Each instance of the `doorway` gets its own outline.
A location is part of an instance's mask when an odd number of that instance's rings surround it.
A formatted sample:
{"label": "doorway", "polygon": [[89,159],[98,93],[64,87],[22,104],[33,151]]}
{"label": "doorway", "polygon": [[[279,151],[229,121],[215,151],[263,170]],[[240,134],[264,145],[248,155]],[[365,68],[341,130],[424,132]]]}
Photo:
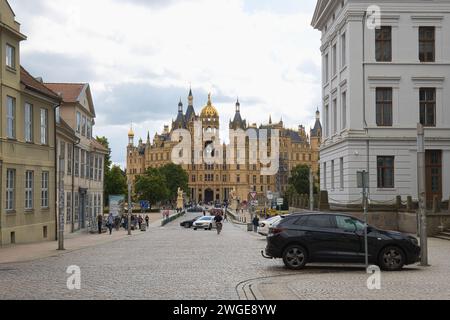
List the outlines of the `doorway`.
{"label": "doorway", "polygon": [[427,205],[430,209],[432,206],[434,197],[437,196],[439,200],[442,200],[443,193],[442,186],[442,150],[426,150],[426,191]]}
{"label": "doorway", "polygon": [[214,191],[210,189],[206,189],[208,190],[205,190],[205,203],[210,203],[214,201]]}

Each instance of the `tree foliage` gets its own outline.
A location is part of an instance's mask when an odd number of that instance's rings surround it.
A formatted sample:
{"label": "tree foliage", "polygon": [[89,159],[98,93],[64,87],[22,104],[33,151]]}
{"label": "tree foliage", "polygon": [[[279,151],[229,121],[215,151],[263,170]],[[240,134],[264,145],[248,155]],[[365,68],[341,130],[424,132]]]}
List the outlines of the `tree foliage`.
{"label": "tree foliage", "polygon": [[[298,194],[310,194],[310,186],[309,171],[309,167],[306,165],[300,165],[292,169],[291,176],[290,180],[289,178],[290,192],[294,191]],[[314,192],[317,193],[317,188],[318,187],[314,186]]]}
{"label": "tree foliage", "polygon": [[105,174],[105,182],[104,186],[105,196],[107,196],[106,201],[109,197],[109,195],[123,195],[127,194],[127,180],[125,174],[119,166],[113,166],[109,172]]}
{"label": "tree foliage", "polygon": [[167,182],[165,176],[157,169],[148,169],[145,174],[137,177],[135,187],[136,194],[139,200],[148,200],[152,204],[154,204],[166,201],[169,199],[169,190],[167,186]]}
{"label": "tree foliage", "polygon": [[188,183],[189,177],[187,173],[181,166],[173,164],[168,164],[160,169],[161,174],[165,177],[167,183],[167,187],[169,192],[169,199],[177,199],[178,188],[181,188],[185,192],[189,191]]}

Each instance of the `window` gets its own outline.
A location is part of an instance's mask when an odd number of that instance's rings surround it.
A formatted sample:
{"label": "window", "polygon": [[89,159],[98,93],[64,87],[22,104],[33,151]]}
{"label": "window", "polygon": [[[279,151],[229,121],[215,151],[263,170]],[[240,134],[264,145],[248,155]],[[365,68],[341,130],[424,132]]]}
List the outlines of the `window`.
{"label": "window", "polygon": [[348,217],[342,216],[336,216],[336,220],[337,228],[342,230],[345,231],[349,232],[364,231],[365,229],[365,225],[360,221],[356,219]]}
{"label": "window", "polygon": [[72,219],[72,194],[71,192],[67,192],[66,197],[66,219],[67,223],[71,223]]}
{"label": "window", "polygon": [[99,165],[98,156],[96,155],[94,159],[94,180],[97,181],[98,181],[98,175]]}
{"label": "window", "polygon": [[6,184],[6,210],[9,211],[13,211],[15,208],[15,177],[16,171],[13,169],[7,169]]}
{"label": "window", "polygon": [[344,158],[340,158],[340,189],[344,189]]}
{"label": "window", "polygon": [[327,215],[310,215],[312,216],[308,216],[307,220],[303,222],[302,220],[301,224],[306,227],[317,228],[323,228],[330,229],[334,228],[331,218],[331,216]]}
{"label": "window", "polygon": [[337,72],[337,48],[335,43],[332,48],[332,64],[333,72],[333,76],[335,76]]}
{"label": "window", "polygon": [[432,127],[436,126],[436,88],[420,88],[420,123],[425,126]]}
{"label": "window", "polygon": [[345,92],[343,93],[342,94],[342,130],[345,130],[347,127],[347,99],[346,92]]}
{"label": "window", "polygon": [[72,175],[72,164],[73,152],[72,145],[68,144],[67,147],[67,175]]}
{"label": "window", "polygon": [[90,166],[89,171],[89,178],[90,180],[94,180],[94,155],[92,152],[89,157],[90,158],[89,161],[90,163],[89,168]]}
{"label": "window", "polygon": [[346,48],[346,35],[344,32],[341,36],[341,67],[343,68],[346,66],[347,62],[346,55],[347,57]]}
{"label": "window", "polygon": [[7,137],[11,139],[15,139],[15,134],[16,134],[15,130],[15,126],[16,106],[16,99],[12,97],[8,96],[7,97]]}
{"label": "window", "polygon": [[328,83],[329,79],[329,56],[327,53],[324,58],[324,73],[325,73],[324,75],[325,83]]}
{"label": "window", "polygon": [[86,161],[86,151],[82,149],[81,152],[81,163],[80,178],[84,179],[85,177]]}
{"label": "window", "polygon": [[237,175],[237,181],[236,179],[237,183],[240,183],[241,182],[240,177],[240,175]]}
{"label": "window", "polygon": [[34,172],[32,171],[26,171],[25,184],[25,210],[29,210],[33,209],[33,194],[34,176]]}
{"label": "window", "polygon": [[79,176],[80,154],[80,149],[77,147],[75,147],[74,162],[74,173],[77,178]]}
{"label": "window", "polygon": [[[103,181],[103,158],[99,156],[99,175],[98,179],[99,181]],[[214,179],[214,176],[211,178]]]}
{"label": "window", "polygon": [[327,137],[331,136],[330,135],[329,118],[329,107],[327,104],[325,107],[325,132]]}
{"label": "window", "polygon": [[77,123],[76,131],[77,133],[81,133],[81,114],[82,113],[78,112],[76,114],[76,125]]}
{"label": "window", "polygon": [[78,222],[79,220],[79,194],[77,191],[74,195],[74,222]]}
{"label": "window", "polygon": [[333,159],[331,162],[331,189],[334,190],[335,188],[335,163]]}
{"label": "window", "polygon": [[16,65],[15,58],[15,48],[12,46],[8,44],[6,44],[6,65],[10,68],[15,69]]}
{"label": "window", "polygon": [[40,124],[41,131],[40,129],[41,135],[41,144],[43,145],[47,145],[48,143],[48,110],[46,109],[41,109],[40,112],[41,118],[40,116],[40,120],[41,126]]}
{"label": "window", "polygon": [[41,207],[44,208],[48,208],[49,206],[49,172],[44,171],[42,173],[41,195]]}
{"label": "window", "polygon": [[86,117],[84,116],[82,116],[81,128],[81,132],[82,136],[86,136]]}
{"label": "window", "polygon": [[435,62],[435,27],[419,27],[419,58],[420,62]]}
{"label": "window", "polygon": [[61,121],[60,111],[60,107],[58,107],[55,109],[55,113],[56,123],[59,124],[61,123],[60,119]]}
{"label": "window", "polygon": [[91,120],[88,119],[87,122],[87,138],[90,139],[92,138],[92,124]]}
{"label": "window", "polygon": [[61,164],[61,168],[59,168],[59,170],[65,172],[65,166],[66,150],[65,151],[66,145],[64,141],[60,141],[59,148],[60,149],[59,154],[60,159],[62,160],[60,166]]}
{"label": "window", "polygon": [[381,156],[377,158],[377,164],[378,184],[378,188],[394,188],[394,162],[395,158],[392,156]]}
{"label": "window", "polygon": [[337,101],[335,98],[333,101],[333,111],[332,109],[333,115],[333,132],[336,134],[338,130],[337,119],[337,112],[338,114],[337,105]]}
{"label": "window", "polygon": [[392,126],[393,122],[392,101],[393,91],[392,93],[392,88],[376,88],[376,120],[378,126]]}
{"label": "window", "polygon": [[392,61],[392,26],[383,26],[379,29],[375,29],[376,53],[376,62],[388,62]]}
{"label": "window", "polygon": [[323,172],[324,176],[324,189],[327,190],[327,165],[325,161],[323,165],[324,167],[324,174]]}
{"label": "window", "polygon": [[25,127],[24,130],[25,142],[29,142],[28,143],[32,142],[33,138],[33,114],[32,109],[33,111],[33,107],[30,103],[25,103],[24,110],[24,123]]}

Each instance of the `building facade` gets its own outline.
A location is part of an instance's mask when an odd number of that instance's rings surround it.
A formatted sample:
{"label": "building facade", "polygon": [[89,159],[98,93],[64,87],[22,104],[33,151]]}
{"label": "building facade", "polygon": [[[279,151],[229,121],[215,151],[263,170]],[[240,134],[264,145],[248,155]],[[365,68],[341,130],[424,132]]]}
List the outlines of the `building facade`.
{"label": "building facade", "polygon": [[[57,160],[58,173],[57,177],[58,187],[63,184],[64,192],[64,211],[65,232],[74,232],[84,229],[96,230],[97,226],[96,221],[97,214],[103,214],[104,206],[104,166],[105,156],[110,152],[93,137],[96,115],[89,84],[59,83],[45,83],[47,87],[61,96],[63,100],[57,114],[56,124],[57,140]],[[59,183],[62,178],[62,184]]]}
{"label": "building facade", "polygon": [[397,195],[408,196],[418,199],[417,174],[417,123],[422,123],[425,127],[427,169],[427,198],[429,202],[435,197],[448,199],[450,195],[450,37],[450,1],[376,1],[378,8],[368,1],[344,0],[340,1],[319,0],[313,17],[312,26],[322,32],[323,108],[323,143],[321,147],[321,189],[329,191],[330,203],[347,205],[361,202],[361,189],[357,189],[357,171],[367,170],[370,176],[370,197],[373,203],[392,203]]}
{"label": "building facade", "polygon": [[0,139],[0,246],[15,244],[55,240],[56,236],[55,173],[55,110],[60,103],[60,97],[28,73],[20,64],[20,43],[27,39],[20,31],[20,25],[16,22],[14,13],[6,0],[0,0]]}
{"label": "building facade", "polygon": [[[270,118],[269,123],[258,127],[254,124],[249,125],[242,117],[240,104],[237,100],[235,117],[229,124],[229,129],[246,131],[250,129],[258,135],[265,129],[269,132],[273,130],[279,130],[279,158],[280,168],[275,175],[261,175],[262,163],[251,164],[249,151],[245,155],[240,155],[236,147],[233,161],[227,160],[227,146],[223,145],[223,152],[218,156],[223,158],[220,164],[197,163],[193,161],[195,157],[195,137],[200,135],[206,143],[202,147],[207,147],[216,140],[220,141],[219,133],[220,127],[220,117],[209,96],[207,103],[198,116],[195,110],[192,90],[188,97],[188,106],[185,113],[181,100],[178,106],[178,114],[170,127],[166,124],[163,133],[155,135],[152,142],[149,133],[145,144],[141,138],[135,146],[133,129],[129,133],[129,143],[127,149],[127,177],[133,181],[147,169],[161,167],[172,162],[172,151],[179,144],[180,140],[172,141],[172,136],[175,130],[184,129],[190,133],[192,162],[181,164],[189,176],[189,184],[191,200],[198,203],[222,202],[231,199],[229,195],[233,192],[241,202],[248,201],[250,192],[256,192],[261,205],[265,204],[267,192],[272,192],[282,194],[286,193],[290,171],[297,165],[304,164],[313,167],[314,172],[318,173],[319,148],[321,141],[321,130],[320,115],[317,111],[316,124],[311,137],[307,134],[304,126],[299,126],[298,130],[285,129],[283,121],[274,124]],[[195,123],[200,123],[201,132],[195,132],[196,128]],[[249,138],[245,141],[247,151],[249,149]],[[244,157],[242,163],[236,159]]]}

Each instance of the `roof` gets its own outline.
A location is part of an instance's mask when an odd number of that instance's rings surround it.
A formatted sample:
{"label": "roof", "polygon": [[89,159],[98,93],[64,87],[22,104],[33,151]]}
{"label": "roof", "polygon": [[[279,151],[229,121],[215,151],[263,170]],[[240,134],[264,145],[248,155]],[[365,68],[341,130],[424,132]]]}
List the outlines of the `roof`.
{"label": "roof", "polygon": [[316,119],[316,122],[314,127],[311,131],[310,135],[312,136],[310,137],[321,137],[322,135],[322,126],[320,120],[321,119]]}
{"label": "roof", "polygon": [[76,135],[75,130],[73,130],[60,116],[59,122],[56,122],[57,133],[59,134],[63,134],[64,133],[73,141],[78,141],[79,139]]}
{"label": "roof", "polygon": [[71,83],[45,83],[45,87],[46,86],[53,91],[61,94],[64,101],[65,102],[70,103],[74,103],[79,102],[79,98],[82,92],[86,85],[87,84]]}
{"label": "roof", "polygon": [[23,84],[29,89],[36,92],[44,95],[50,98],[54,99],[58,101],[61,101],[61,97],[56,93],[50,89],[41,82],[35,79],[26,69],[21,66],[20,69],[20,79],[22,84]]}
{"label": "roof", "polygon": [[191,105],[189,105],[187,109],[185,117],[186,121],[191,121],[193,117],[194,119],[196,116],[194,107]]}
{"label": "roof", "polygon": [[102,151],[106,153],[109,153],[109,150],[106,148],[100,143],[97,140],[93,139],[91,141],[91,146],[95,149],[99,151]]}
{"label": "roof", "polygon": [[234,120],[231,122],[230,127],[230,128],[235,130],[238,129],[245,129],[246,125],[246,124],[245,120],[244,122],[239,111],[237,111],[235,115]]}
{"label": "roof", "polygon": [[208,97],[208,102],[207,104],[203,109],[201,113],[201,118],[218,118],[219,116],[217,109],[212,105],[211,96],[211,94],[209,94]]}

